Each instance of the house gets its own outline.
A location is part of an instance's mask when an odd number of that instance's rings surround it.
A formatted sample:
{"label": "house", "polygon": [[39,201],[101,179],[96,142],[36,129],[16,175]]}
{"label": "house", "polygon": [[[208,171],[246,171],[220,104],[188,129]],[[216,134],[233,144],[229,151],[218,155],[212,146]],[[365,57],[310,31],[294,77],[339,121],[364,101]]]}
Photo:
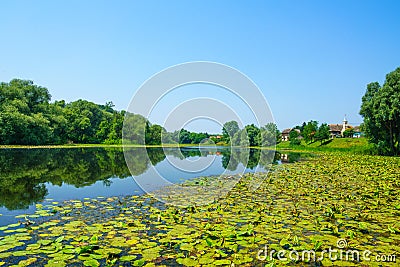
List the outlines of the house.
{"label": "house", "polygon": [[339,124],[329,124],[330,131],[329,129],[329,131],[332,138],[335,137],[342,136],[342,133],[343,125]]}
{"label": "house", "polygon": [[290,140],[289,136],[291,131],[294,130],[298,132],[299,135],[301,133],[299,129],[287,128],[288,129],[284,129],[281,134],[282,136],[282,141],[288,141]]}
{"label": "house", "polygon": [[281,134],[282,136],[282,141],[289,141],[289,135],[292,129],[293,128],[286,128],[288,129],[284,129]]}
{"label": "house", "polygon": [[361,130],[360,126],[355,126],[353,129],[354,133],[353,134],[353,138],[360,138],[363,134]]}

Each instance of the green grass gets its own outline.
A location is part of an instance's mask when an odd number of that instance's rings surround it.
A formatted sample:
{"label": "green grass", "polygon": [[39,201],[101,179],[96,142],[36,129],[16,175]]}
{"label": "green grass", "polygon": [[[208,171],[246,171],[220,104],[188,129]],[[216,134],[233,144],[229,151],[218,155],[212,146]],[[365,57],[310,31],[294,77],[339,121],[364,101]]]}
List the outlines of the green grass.
{"label": "green grass", "polygon": [[291,146],[289,142],[282,142],[276,146],[276,150],[297,150],[331,152],[346,152],[362,154],[374,154],[373,145],[369,144],[366,138],[335,138],[326,142],[321,145],[321,142],[315,142],[310,144],[306,144],[303,140],[300,146]]}

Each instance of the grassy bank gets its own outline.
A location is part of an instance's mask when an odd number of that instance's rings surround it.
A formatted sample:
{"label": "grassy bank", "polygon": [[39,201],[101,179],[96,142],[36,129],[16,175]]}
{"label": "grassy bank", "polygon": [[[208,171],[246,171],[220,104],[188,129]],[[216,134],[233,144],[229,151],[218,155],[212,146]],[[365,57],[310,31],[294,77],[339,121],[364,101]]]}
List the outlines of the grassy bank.
{"label": "grassy bank", "polygon": [[334,138],[321,144],[321,142],[315,142],[310,144],[306,144],[303,140],[301,145],[294,146],[290,145],[290,141],[279,143],[276,147],[277,150],[292,150],[322,152],[348,152],[360,154],[374,154],[373,145],[369,144],[366,138]]}

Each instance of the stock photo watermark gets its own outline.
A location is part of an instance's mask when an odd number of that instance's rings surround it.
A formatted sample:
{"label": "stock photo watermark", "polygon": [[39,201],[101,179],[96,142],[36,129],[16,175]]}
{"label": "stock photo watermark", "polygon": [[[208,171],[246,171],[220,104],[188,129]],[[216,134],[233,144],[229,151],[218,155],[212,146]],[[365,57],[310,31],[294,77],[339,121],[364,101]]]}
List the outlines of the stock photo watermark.
{"label": "stock photo watermark", "polygon": [[365,262],[379,262],[396,263],[397,258],[395,253],[381,254],[383,253],[375,253],[369,250],[358,250],[349,248],[346,239],[338,239],[336,248],[329,247],[329,248],[321,251],[311,250],[279,250],[271,249],[266,245],[257,252],[257,259],[261,261],[270,261],[274,259],[279,261],[310,262],[320,262],[326,259],[332,261]]}
{"label": "stock photo watermark", "polygon": [[[183,129],[191,122],[197,119],[212,121],[222,127],[228,118],[237,122],[243,128],[245,120],[243,112],[236,103],[241,103],[252,117],[257,127],[265,126],[269,123],[274,123],[272,112],[263,94],[254,82],[247,76],[238,70],[223,64],[212,62],[188,62],[167,68],[154,75],[144,82],[135,92],[130,103],[125,116],[122,132],[122,141],[126,163],[135,181],[143,190],[162,202],[178,206],[187,205],[205,205],[211,203],[214,199],[223,197],[232,189],[246,170],[246,166],[250,155],[250,149],[243,149],[241,157],[244,161],[244,165],[238,170],[236,175],[232,175],[226,180],[228,169],[216,175],[221,181],[216,187],[184,187],[168,180],[166,176],[159,172],[156,167],[150,166],[148,171],[152,177],[152,181],[135,178],[135,152],[130,148],[132,144],[146,145],[145,133],[146,129],[144,122],[141,131],[136,131],[134,126],[141,123],[133,114],[141,114],[143,118],[148,120],[156,108],[166,97],[181,89],[181,96],[187,95],[184,87],[199,84],[217,87],[236,100],[235,105],[214,93],[206,97],[188,96],[178,104],[169,106],[171,110],[163,111],[164,121],[159,125],[165,129]],[[166,160],[177,170],[188,173],[199,173],[199,167],[186,159],[179,161],[172,161],[167,156]],[[249,141],[249,137],[245,131],[240,137],[240,146]],[[255,179],[250,186],[254,191],[260,186],[261,182]],[[210,157],[208,162],[201,166],[201,170],[208,169],[214,160]],[[161,137],[161,145],[164,150],[172,148]],[[265,157],[265,166],[271,165],[274,157]],[[183,201],[175,196],[185,196],[191,201]],[[272,140],[276,140],[276,132],[272,131]],[[179,147],[175,153],[180,154]]]}

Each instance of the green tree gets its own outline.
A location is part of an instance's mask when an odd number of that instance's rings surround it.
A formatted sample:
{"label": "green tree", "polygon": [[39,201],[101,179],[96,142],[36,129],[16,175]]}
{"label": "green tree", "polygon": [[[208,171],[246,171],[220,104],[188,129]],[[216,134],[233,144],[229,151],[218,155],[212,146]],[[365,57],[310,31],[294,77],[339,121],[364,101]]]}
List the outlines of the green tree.
{"label": "green tree", "polygon": [[349,138],[347,137],[351,137],[352,138],[354,134],[354,130],[353,128],[349,128],[347,129],[343,132],[343,136]]}
{"label": "green tree", "polygon": [[310,120],[304,127],[302,133],[304,139],[306,143],[309,143],[314,141],[314,137],[318,129],[318,122],[316,121]]}
{"label": "green tree", "polygon": [[275,146],[276,144],[281,142],[281,134],[277,127],[278,126],[274,123],[269,123],[264,126],[260,128],[260,134],[259,136],[260,140],[258,142],[260,146]]}
{"label": "green tree", "polygon": [[398,68],[387,75],[382,88],[378,82],[374,82],[367,85],[367,89],[365,94],[362,98],[362,103],[360,113],[364,119],[364,125],[365,133],[370,142],[374,144],[380,154],[391,155],[400,155],[400,72],[400,68]]}
{"label": "green tree", "polygon": [[50,94],[46,88],[35,85],[30,81],[15,79],[7,83],[0,83],[0,142],[4,144],[47,144],[52,142],[52,127],[51,122],[48,118]]}
{"label": "green tree", "polygon": [[124,143],[131,144],[139,144],[144,145],[145,143],[145,132],[147,121],[143,116],[137,114],[129,113],[131,112],[126,112],[124,122],[123,135]]}
{"label": "green tree", "polygon": [[320,141],[321,143],[321,145],[324,141],[329,139],[330,138],[330,134],[329,130],[330,130],[329,126],[325,123],[321,124],[316,133],[314,137],[316,141]]}
{"label": "green tree", "polygon": [[249,125],[248,124],[245,128],[245,130],[247,133],[248,138],[249,146],[259,146],[260,144],[260,138],[261,140],[260,133],[260,129],[253,124]]}
{"label": "green tree", "polygon": [[225,123],[224,124],[222,130],[223,136],[223,140],[227,143],[229,143],[231,138],[237,133],[240,129],[237,122],[235,121],[229,121]]}
{"label": "green tree", "polygon": [[156,124],[152,125],[148,122],[146,124],[146,135],[145,137],[146,141],[146,145],[160,145],[162,142],[162,135],[166,132],[164,128],[161,126]]}
{"label": "green tree", "polygon": [[294,129],[291,131],[290,131],[289,135],[290,145],[293,146],[299,145],[301,144],[301,140],[299,138],[300,134]]}

